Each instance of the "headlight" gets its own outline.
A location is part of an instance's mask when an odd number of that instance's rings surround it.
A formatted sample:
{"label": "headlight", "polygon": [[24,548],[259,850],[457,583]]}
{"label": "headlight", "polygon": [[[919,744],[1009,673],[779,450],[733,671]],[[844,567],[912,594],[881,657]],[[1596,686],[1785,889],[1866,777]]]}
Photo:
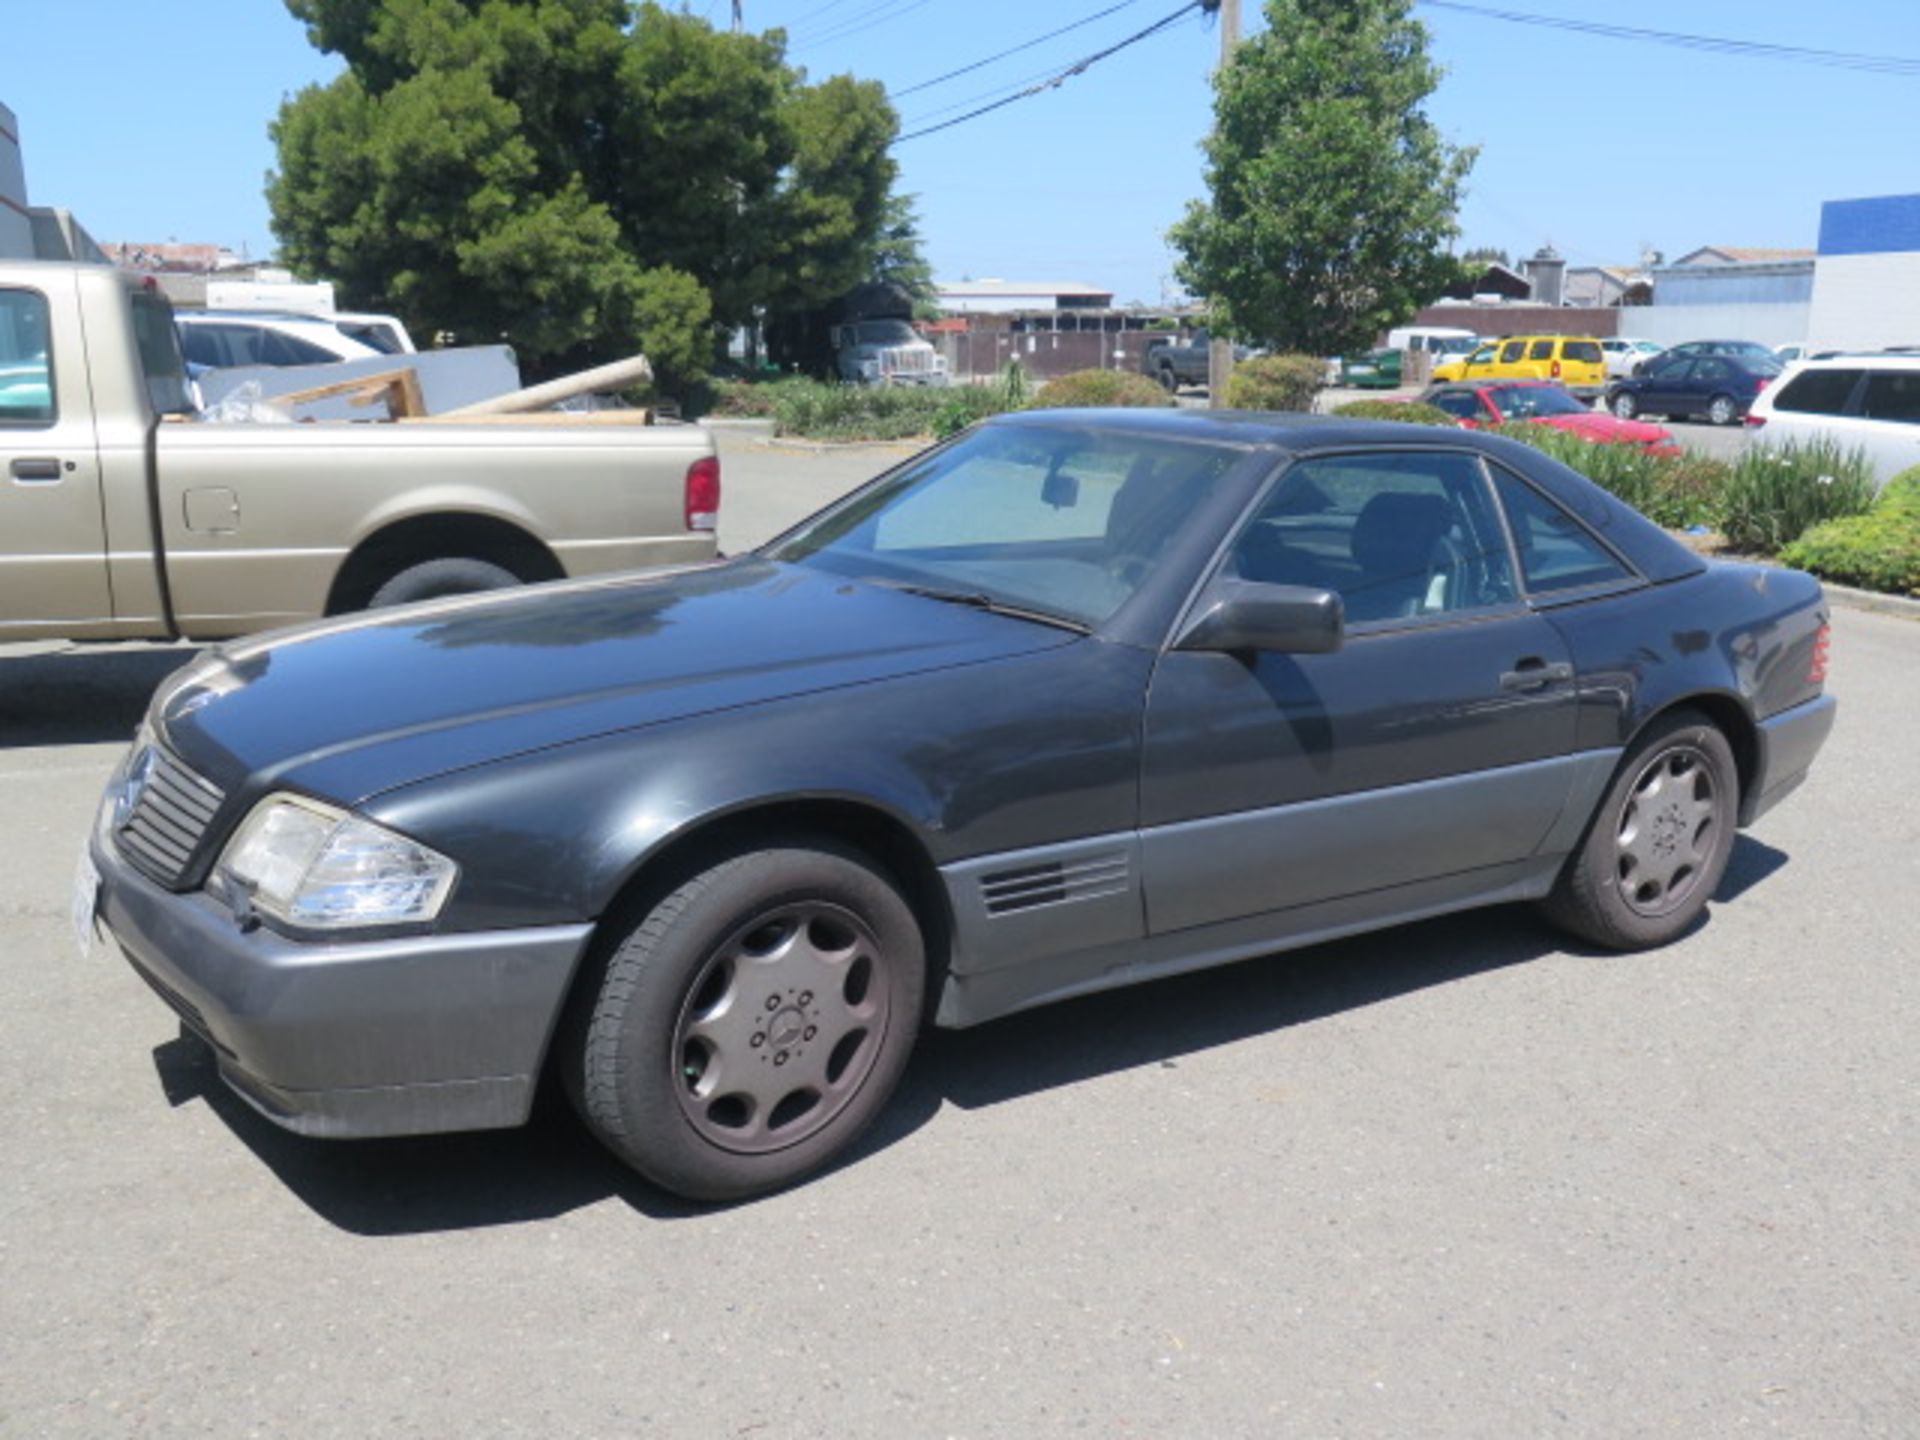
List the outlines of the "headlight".
{"label": "headlight", "polygon": [[271,795],[254,808],[226,848],[217,867],[214,886],[230,903],[244,896],[256,910],[293,927],[332,930],[430,922],[440,913],[458,875],[457,865],[429,848],[369,821],[303,796]]}

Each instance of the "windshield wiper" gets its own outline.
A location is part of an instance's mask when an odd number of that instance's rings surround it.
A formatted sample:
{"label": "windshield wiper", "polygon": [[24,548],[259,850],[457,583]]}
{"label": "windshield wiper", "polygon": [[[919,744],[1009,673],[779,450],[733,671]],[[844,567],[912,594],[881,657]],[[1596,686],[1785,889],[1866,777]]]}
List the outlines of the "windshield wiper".
{"label": "windshield wiper", "polygon": [[1081,634],[1091,633],[1091,627],[1083,622],[1048,612],[1035,610],[1006,602],[982,592],[955,590],[907,582],[877,580],[872,583],[891,589],[946,603],[965,606],[996,614],[1048,625]]}

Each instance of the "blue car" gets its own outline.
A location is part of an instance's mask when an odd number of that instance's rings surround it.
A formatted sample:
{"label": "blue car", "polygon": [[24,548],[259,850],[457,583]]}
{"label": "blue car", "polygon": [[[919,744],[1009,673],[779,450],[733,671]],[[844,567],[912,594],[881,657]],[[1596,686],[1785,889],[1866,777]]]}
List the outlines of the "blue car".
{"label": "blue car", "polygon": [[1756,346],[1753,352],[1702,354],[1669,352],[1645,364],[1636,375],[1610,384],[1605,403],[1618,418],[1629,420],[1659,415],[1670,420],[1703,417],[1719,426],[1739,424],[1758,395],[1782,372],[1779,363]]}

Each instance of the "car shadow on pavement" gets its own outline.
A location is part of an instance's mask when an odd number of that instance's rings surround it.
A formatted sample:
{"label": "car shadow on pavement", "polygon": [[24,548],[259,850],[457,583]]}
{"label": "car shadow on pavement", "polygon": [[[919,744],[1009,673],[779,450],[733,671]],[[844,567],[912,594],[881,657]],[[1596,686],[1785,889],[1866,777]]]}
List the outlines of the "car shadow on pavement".
{"label": "car shadow on pavement", "polygon": [[163,679],[201,652],[185,645],[104,650],[82,647],[43,652],[0,656],[0,749],[97,743],[128,740],[145,713],[154,691]]}
{"label": "car shadow on pavement", "polygon": [[[949,1103],[966,1110],[996,1105],[1125,1070],[1154,1065],[1172,1068],[1184,1057],[1555,954],[1606,957],[1569,941],[1519,905],[1458,915],[1169,978],[1040,1008],[969,1030],[925,1032],[900,1090],[873,1128],[832,1170],[849,1168],[912,1135]],[[157,1047],[152,1056],[162,1089],[172,1106],[203,1100],[272,1173],[323,1219],[355,1235],[392,1236],[505,1225],[551,1218],[613,1197],[654,1220],[699,1219],[716,1209],[665,1195],[615,1160],[585,1131],[553,1084],[543,1085],[531,1123],[514,1131],[333,1143],[288,1134],[261,1117],[222,1084],[206,1044],[185,1036]],[[1782,852],[1742,835],[1716,899],[1725,902],[1764,880],[1788,860]],[[744,1203],[778,1205],[778,1195]]]}

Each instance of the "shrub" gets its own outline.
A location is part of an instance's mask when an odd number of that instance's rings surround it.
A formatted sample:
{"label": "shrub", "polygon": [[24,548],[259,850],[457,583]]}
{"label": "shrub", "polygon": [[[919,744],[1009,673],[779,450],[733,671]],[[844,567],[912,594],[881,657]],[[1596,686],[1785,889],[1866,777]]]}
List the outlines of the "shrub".
{"label": "shrub", "polygon": [[702,396],[709,402],[699,407],[704,413],[727,418],[770,418],[775,414],[774,394],[772,385],[739,380],[720,380],[712,383],[710,396]]}
{"label": "shrub", "polygon": [[934,419],[933,432],[937,438],[946,439],[982,419],[1022,408],[1029,398],[1029,386],[1024,370],[1017,361],[1009,361],[996,380],[957,387],[944,393],[944,402]]}
{"label": "shrub", "polygon": [[1521,421],[1496,427],[1494,432],[1535,448],[1584,475],[1660,525],[1676,528],[1711,523],[1719,513],[1720,499],[1732,470],[1729,466],[1704,456],[1655,456],[1637,444],[1596,443],[1551,426]]}
{"label": "shrub", "polygon": [[1718,526],[1732,547],[1742,550],[1774,553],[1820,522],[1866,513],[1874,502],[1875,488],[1871,468],[1861,450],[1844,451],[1832,441],[1818,440],[1802,444],[1790,443],[1775,449],[1750,449],[1733,467],[1722,502]]}
{"label": "shrub", "polygon": [[749,387],[755,394],[729,402],[727,386],[720,387],[723,403],[747,404],[756,408],[717,412],[736,414],[773,414],[782,434],[841,441],[905,439],[929,434],[948,391],[910,387],[865,386],[824,382],[802,377],[789,377]]}
{"label": "shrub", "polygon": [[1310,411],[1314,397],[1325,385],[1326,363],[1315,357],[1297,354],[1256,356],[1238,363],[1231,374],[1226,393],[1228,408],[1275,411]]}
{"label": "shrub", "polygon": [[1413,424],[1448,427],[1457,427],[1458,422],[1456,418],[1432,406],[1416,401],[1397,401],[1377,399],[1361,399],[1344,403],[1336,407],[1332,413],[1343,418],[1392,421]]}
{"label": "shrub", "polygon": [[1158,384],[1144,375],[1132,372],[1090,369],[1071,373],[1052,380],[1042,387],[1029,408],[1110,407],[1161,408],[1172,406],[1175,402]]}
{"label": "shrub", "polygon": [[1780,551],[1780,560],[1841,583],[1892,593],[1920,596],[1920,467],[1894,478],[1868,513],[1830,520],[1816,525]]}

